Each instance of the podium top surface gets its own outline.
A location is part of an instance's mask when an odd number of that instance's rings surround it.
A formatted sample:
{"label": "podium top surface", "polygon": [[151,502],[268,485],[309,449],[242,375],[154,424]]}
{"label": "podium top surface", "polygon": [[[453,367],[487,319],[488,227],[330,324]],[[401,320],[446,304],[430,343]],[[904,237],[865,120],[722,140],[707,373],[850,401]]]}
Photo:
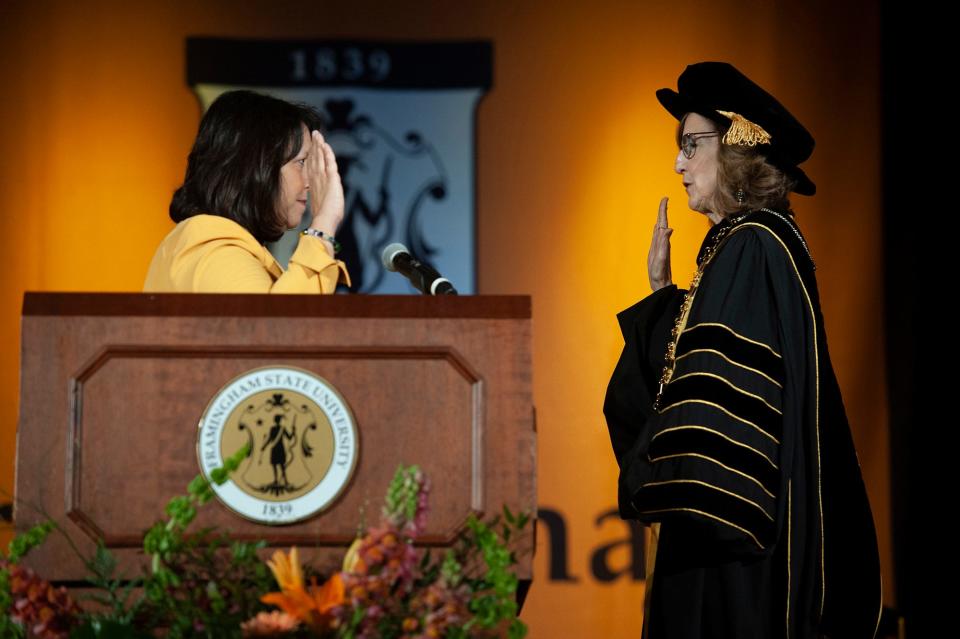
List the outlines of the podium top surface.
{"label": "podium top surface", "polygon": [[516,295],[428,296],[416,295],[334,295],[133,293],[54,293],[26,292],[23,303],[22,316],[121,316],[194,317],[217,316],[254,317],[352,317],[361,318],[384,317],[426,318],[530,319],[532,310],[530,296]]}

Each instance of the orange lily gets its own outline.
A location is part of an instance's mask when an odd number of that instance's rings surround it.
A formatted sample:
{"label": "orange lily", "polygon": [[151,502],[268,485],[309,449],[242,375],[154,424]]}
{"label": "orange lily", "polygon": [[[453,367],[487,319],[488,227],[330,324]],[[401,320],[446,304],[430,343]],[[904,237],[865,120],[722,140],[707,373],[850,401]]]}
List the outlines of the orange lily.
{"label": "orange lily", "polygon": [[321,586],[317,586],[315,579],[310,589],[314,600],[316,610],[322,614],[327,614],[335,607],[343,603],[345,599],[345,587],[340,573],[335,573]]}
{"label": "orange lily", "polygon": [[275,605],[288,614],[316,629],[326,629],[332,619],[328,613],[336,606],[344,602],[344,587],[340,573],[335,574],[321,586],[317,586],[316,579],[312,580],[309,592],[304,586],[302,570],[299,561],[297,549],[293,547],[288,556],[278,549],[267,563],[281,588],[281,592],[273,592],[260,597],[263,603]]}
{"label": "orange lily", "polygon": [[297,547],[292,547],[288,556],[284,555],[283,551],[278,550],[273,554],[272,559],[266,562],[273,573],[277,582],[283,590],[303,589],[303,577],[299,559]]}

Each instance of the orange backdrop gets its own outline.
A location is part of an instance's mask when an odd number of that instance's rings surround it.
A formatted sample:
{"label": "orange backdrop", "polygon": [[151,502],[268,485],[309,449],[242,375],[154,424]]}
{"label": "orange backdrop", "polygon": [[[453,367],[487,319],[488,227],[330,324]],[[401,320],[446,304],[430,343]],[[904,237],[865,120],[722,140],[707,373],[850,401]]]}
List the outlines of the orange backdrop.
{"label": "orange backdrop", "polygon": [[[11,489],[17,412],[20,307],[24,291],[137,291],[156,244],[172,226],[165,213],[199,122],[199,104],[185,84],[184,37],[191,35],[281,38],[491,39],[494,44],[494,84],[478,113],[478,256],[481,293],[533,295],[535,388],[539,431],[539,498],[542,506],[560,512],[567,526],[568,581],[549,580],[547,530],[540,530],[535,583],[523,614],[533,637],[639,637],[643,584],[625,575],[611,582],[598,581],[590,559],[599,547],[626,537],[627,529],[617,519],[596,519],[615,505],[616,469],[601,412],[604,388],[621,346],[614,314],[647,293],[645,255],[660,196],[671,196],[675,280],[683,287],[692,275],[695,252],[707,228],[704,218],[687,210],[680,180],[673,172],[674,123],[653,98],[656,88],[673,85],[686,64],[707,59],[729,60],[780,98],[812,130],[819,144],[806,170],[819,185],[818,196],[794,201],[816,261],[831,350],[856,439],[879,530],[888,605],[893,603],[890,545],[888,443],[882,323],[879,126],[879,21],[875,8],[818,0],[802,3],[717,0],[713,2],[375,2],[141,2],[6,1],[0,5],[0,250],[0,342],[6,346],[0,367],[0,488]],[[629,547],[621,544],[606,558],[613,569],[627,566]]]}

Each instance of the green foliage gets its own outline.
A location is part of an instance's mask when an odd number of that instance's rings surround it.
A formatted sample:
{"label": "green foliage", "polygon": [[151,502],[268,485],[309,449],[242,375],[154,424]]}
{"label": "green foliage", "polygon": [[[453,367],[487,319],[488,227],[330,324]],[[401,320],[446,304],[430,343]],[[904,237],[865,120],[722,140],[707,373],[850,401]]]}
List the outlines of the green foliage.
{"label": "green foliage", "polygon": [[[256,552],[266,546],[265,542],[232,542],[227,535],[208,529],[188,534],[187,529],[196,517],[198,509],[214,497],[213,489],[203,476],[198,476],[188,485],[187,495],[172,498],[164,509],[169,519],[155,524],[144,537],[144,552],[151,556],[151,570],[142,583],[146,599],[145,614],[152,625],[168,628],[168,637],[239,637],[241,623],[263,609],[258,596],[271,588],[272,580],[269,571]],[[211,480],[218,485],[224,484],[247,456],[249,447],[245,446],[223,462],[223,466],[211,472]]]}
{"label": "green foliage", "polygon": [[34,548],[42,544],[46,538],[57,526],[52,522],[48,521],[35,526],[11,540],[8,546],[8,552],[5,559],[11,563],[17,563]]}
{"label": "green foliage", "polygon": [[[84,628],[91,627],[83,632],[108,633],[116,633],[115,627],[130,627],[142,603],[142,597],[133,598],[133,590],[142,584],[141,580],[126,578],[116,574],[117,568],[116,557],[99,541],[93,558],[84,560],[88,573],[88,580],[98,594],[89,595],[88,599],[97,602],[103,609],[95,614],[86,614]],[[95,634],[91,636],[116,636],[114,635]]]}
{"label": "green foliage", "polygon": [[[145,585],[148,597],[152,599],[161,596],[161,592],[164,588],[180,585],[179,577],[166,566],[166,562],[172,557],[186,548],[187,544],[186,530],[196,516],[198,508],[211,500],[214,494],[212,487],[201,474],[189,482],[187,495],[175,497],[168,502],[165,511],[169,518],[166,522],[158,522],[145,535],[143,547],[145,552],[152,557],[151,568],[152,575]],[[249,446],[245,445],[225,461],[223,466],[211,472],[211,478],[218,486],[226,482],[230,474],[236,470],[249,453]]]}
{"label": "green foliage", "polygon": [[9,612],[12,608],[13,602],[10,590],[9,576],[4,563],[0,560],[0,639],[21,639],[24,635],[23,630],[19,625],[14,623],[10,617]]}
{"label": "green foliage", "polygon": [[265,547],[265,542],[248,543],[231,541],[227,536],[210,529],[206,529],[189,535],[182,535],[174,539],[172,548],[164,553],[164,560],[160,570],[147,577],[144,584],[147,599],[145,617],[150,620],[149,625],[166,627],[170,637],[240,637],[240,624],[264,608],[258,597],[272,588],[272,578],[266,566],[258,557],[257,551]]}
{"label": "green foliage", "polygon": [[456,556],[452,550],[448,549],[445,554],[439,570],[440,574],[443,578],[445,583],[451,587],[457,587],[463,578],[462,573],[462,567]]}
{"label": "green foliage", "polygon": [[[265,608],[258,598],[275,587],[270,571],[258,555],[267,543],[236,542],[214,529],[190,530],[200,508],[214,497],[213,485],[200,475],[188,484],[187,494],[170,499],[164,510],[166,518],[148,529],[142,546],[150,561],[149,570],[139,579],[118,574],[118,560],[101,542],[91,558],[83,558],[99,609],[84,614],[70,639],[147,639],[160,633],[169,638],[240,638],[240,625]],[[454,547],[438,555],[425,551],[418,557],[410,545],[423,526],[429,488],[420,468],[400,466],[387,490],[381,527],[370,529],[368,540],[395,539],[376,549],[404,557],[400,571],[367,573],[368,586],[380,579],[389,587],[378,592],[386,599],[344,602],[338,627],[329,631],[330,636],[346,639],[362,636],[399,637],[410,633],[404,623],[422,624],[415,635],[446,614],[451,614],[440,627],[446,639],[493,637],[524,638],[527,628],[517,617],[516,593],[519,583],[513,569],[517,562],[511,544],[530,521],[529,515],[515,514],[505,506],[502,514],[485,523],[472,515]],[[24,631],[4,613],[12,606],[6,562],[0,563],[0,639],[24,639]],[[20,559],[58,527],[47,521],[11,541],[8,557],[11,562]],[[245,446],[209,475],[213,484],[224,484],[249,453]],[[304,628],[290,636],[307,636]]]}
{"label": "green foliage", "polygon": [[[101,542],[91,558],[81,557],[88,572],[88,580],[98,593],[89,598],[101,606],[96,612],[85,613],[81,624],[71,635],[79,639],[137,639],[150,636],[137,628],[165,628],[169,637],[239,637],[241,623],[263,608],[258,596],[273,585],[268,570],[256,552],[265,547],[265,542],[251,543],[233,542],[225,535],[206,530],[190,534],[187,530],[196,517],[198,509],[214,497],[213,489],[203,476],[197,476],[188,486],[186,495],[172,498],[164,509],[168,519],[157,523],[144,536],[144,550],[151,558],[151,571],[143,579],[130,579],[117,574],[117,559]],[[18,536],[11,542],[8,557],[12,563],[40,544],[57,526],[52,522],[46,522]],[[223,484],[248,454],[245,446],[210,475],[216,484]],[[23,632],[5,613],[0,616],[0,639],[23,637]],[[0,611],[8,611],[12,605],[7,574],[0,563]],[[143,587],[143,596],[134,597],[133,593],[137,587]]]}
{"label": "green foliage", "polygon": [[[506,542],[524,528],[530,520],[527,514],[515,515],[504,505],[503,524],[498,516],[488,523],[484,523],[471,514],[466,524],[468,529],[463,538],[465,546],[479,549],[486,568],[480,577],[464,579],[472,591],[469,607],[474,616],[463,628],[470,637],[474,628],[487,629],[500,629],[506,623],[508,639],[520,639],[526,635],[527,628],[517,617],[516,595],[518,580],[511,568],[517,563],[515,555],[509,549]],[[500,535],[494,530],[499,524],[501,531]]]}
{"label": "green foliage", "polygon": [[384,515],[386,519],[396,522],[410,522],[414,520],[417,512],[423,478],[420,468],[416,465],[407,466],[399,465],[387,491],[384,508]]}

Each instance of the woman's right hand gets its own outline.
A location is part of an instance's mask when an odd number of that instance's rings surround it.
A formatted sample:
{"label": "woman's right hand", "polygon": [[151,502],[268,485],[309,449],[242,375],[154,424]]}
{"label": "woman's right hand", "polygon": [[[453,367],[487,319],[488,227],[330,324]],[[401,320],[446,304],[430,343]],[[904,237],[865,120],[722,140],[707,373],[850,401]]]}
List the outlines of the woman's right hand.
{"label": "woman's right hand", "polygon": [[307,161],[309,179],[310,202],[312,217],[310,227],[332,236],[335,234],[344,216],[344,193],[335,156],[331,147],[325,141],[320,131],[312,131],[312,148]]}
{"label": "woman's right hand", "polygon": [[673,231],[668,225],[667,213],[668,197],[663,197],[660,202],[658,216],[654,229],[650,248],[648,254],[648,276],[651,288],[654,292],[672,284],[672,277],[670,259],[670,237]]}

